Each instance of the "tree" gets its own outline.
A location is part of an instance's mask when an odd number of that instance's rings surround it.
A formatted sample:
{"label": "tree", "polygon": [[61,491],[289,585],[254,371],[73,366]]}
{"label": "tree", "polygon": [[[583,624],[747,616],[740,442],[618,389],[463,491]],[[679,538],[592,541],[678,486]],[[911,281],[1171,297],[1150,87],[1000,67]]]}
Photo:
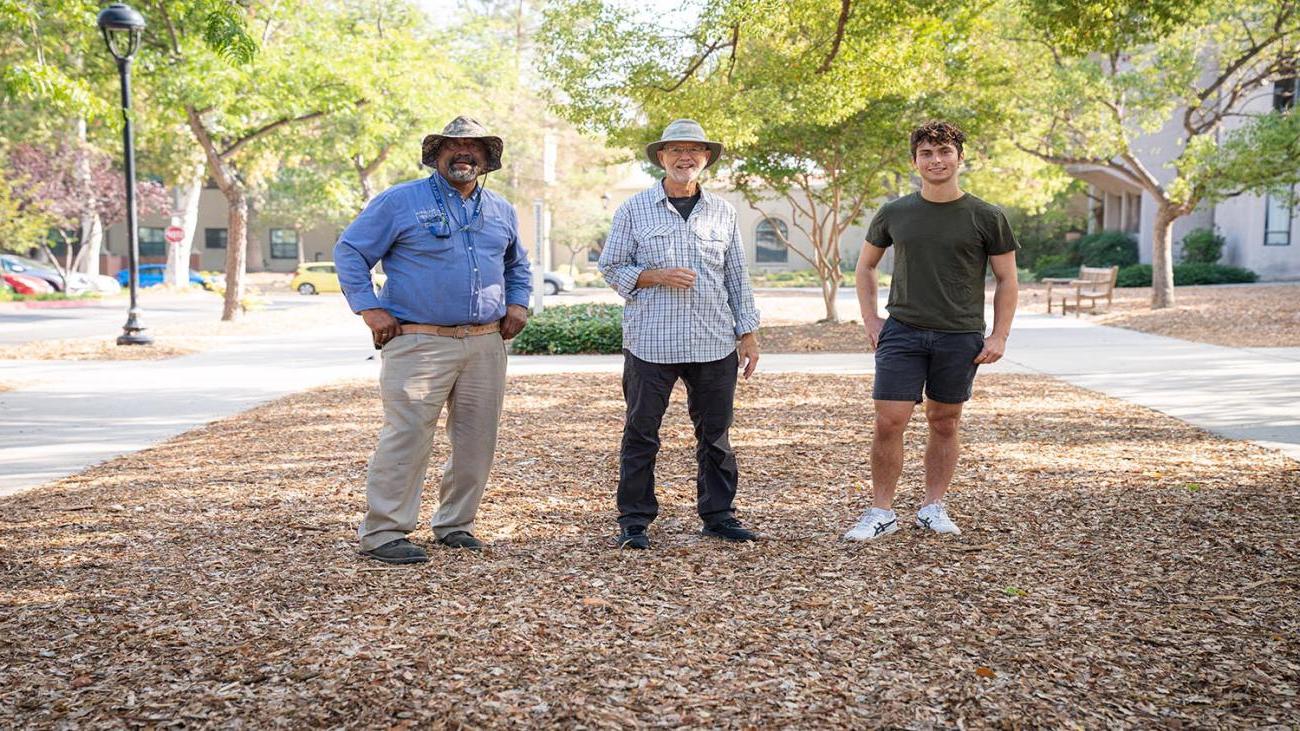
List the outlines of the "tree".
{"label": "tree", "polygon": [[[67,258],[62,266],[52,254],[51,259],[60,273],[81,268],[72,259],[74,243],[81,243],[67,234],[69,230],[77,230],[80,222],[92,217],[110,226],[125,218],[124,175],[113,168],[111,158],[105,153],[71,143],[55,147],[42,147],[26,144],[17,145],[9,153],[6,167],[12,179],[11,196],[18,201],[18,215],[34,215],[62,238]],[[167,210],[168,205],[165,190],[160,184],[150,181],[136,181],[136,198],[139,209],[144,213]],[[92,253],[90,247],[82,246],[77,255],[79,261]],[[51,238],[43,235],[38,239],[41,245],[48,246]]]}
{"label": "tree", "polygon": [[301,0],[228,4],[212,0],[168,0],[148,4],[142,9],[154,16],[140,62],[154,88],[153,102],[172,111],[185,122],[207,161],[208,171],[228,202],[227,282],[222,320],[235,319],[242,299],[249,247],[247,229],[250,194],[268,181],[278,167],[278,153],[294,145],[292,134],[308,123],[367,102],[348,70],[365,63],[355,52],[346,16],[331,7]]}
{"label": "tree", "polygon": [[[1024,23],[1008,19],[1012,40],[1005,57],[1022,70],[1019,83],[1005,87],[1022,113],[1008,121],[1007,134],[1024,150],[1057,165],[1103,170],[1134,184],[1151,196],[1156,206],[1152,233],[1153,309],[1174,305],[1172,245],[1172,224],[1201,205],[1242,194],[1288,188],[1300,178],[1300,115],[1251,101],[1251,95],[1263,85],[1283,76],[1294,77],[1300,62],[1300,7],[1292,0],[1214,1],[1198,3],[1164,0],[1130,5],[1110,0],[1024,0]],[[1163,130],[1177,130],[1175,148],[1158,151],[1164,163],[1140,154],[1142,138]],[[1092,21],[1100,12],[1113,22],[1099,26]]]}
{"label": "tree", "polygon": [[[816,1],[715,0],[704,5],[696,20],[666,23],[623,6],[591,0],[570,0],[550,5],[543,25],[541,63],[555,87],[554,101],[565,116],[585,129],[606,132],[614,142],[636,148],[653,138],[670,118],[695,117],[729,148],[731,181],[760,212],[763,200],[781,199],[797,211],[795,226],[809,238],[810,251],[789,247],[812,266],[821,281],[828,321],[838,319],[834,298],[840,282],[840,237],[874,201],[910,186],[907,135],[913,125],[929,117],[951,117],[976,136],[1004,116],[998,99],[980,89],[1000,67],[985,62],[967,36],[988,30],[980,5],[960,3],[941,5],[923,0],[896,2],[849,0],[834,4]],[[1034,191],[1012,190],[1020,203],[1026,194],[1049,199],[1054,187]]]}
{"label": "tree", "polygon": [[792,225],[808,238],[810,252],[791,244],[782,228],[774,228],[779,241],[813,268],[820,282],[827,320],[838,321],[836,299],[841,280],[841,234],[861,218],[865,205],[895,189],[900,172],[906,170],[908,150],[901,142],[909,134],[893,105],[876,104],[845,121],[832,125],[794,123],[766,128],[761,139],[734,151],[740,157],[734,168],[733,181],[753,209],[768,217],[762,202],[774,197],[787,202],[794,212]]}
{"label": "tree", "polygon": [[0,3],[0,29],[7,41],[0,45],[0,87],[5,91],[0,109],[0,145],[20,142],[62,146],[71,137],[79,157],[75,163],[76,191],[83,200],[78,206],[82,217],[75,223],[81,248],[77,269],[97,274],[104,227],[94,199],[101,193],[92,189],[91,158],[114,141],[108,133],[116,90],[116,72],[104,60],[108,55],[94,23],[98,5],[87,0],[63,2]]}

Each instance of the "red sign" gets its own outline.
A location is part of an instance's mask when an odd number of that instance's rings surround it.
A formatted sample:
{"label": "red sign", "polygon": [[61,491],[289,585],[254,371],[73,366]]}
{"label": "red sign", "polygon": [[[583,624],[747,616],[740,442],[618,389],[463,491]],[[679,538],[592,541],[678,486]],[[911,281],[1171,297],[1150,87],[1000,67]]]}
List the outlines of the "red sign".
{"label": "red sign", "polygon": [[165,240],[170,243],[175,244],[180,243],[184,238],[184,229],[178,226],[170,226],[164,231]]}

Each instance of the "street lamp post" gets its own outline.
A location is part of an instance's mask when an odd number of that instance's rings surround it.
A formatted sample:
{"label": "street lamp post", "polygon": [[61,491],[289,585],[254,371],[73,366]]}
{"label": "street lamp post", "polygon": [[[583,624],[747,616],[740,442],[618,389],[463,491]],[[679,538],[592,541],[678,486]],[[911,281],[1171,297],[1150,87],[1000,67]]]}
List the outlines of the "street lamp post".
{"label": "street lamp post", "polygon": [[115,3],[98,13],[97,22],[109,50],[117,62],[121,81],[122,108],[124,121],[123,134],[125,154],[126,204],[128,239],[128,255],[130,306],[122,334],[117,339],[117,345],[149,345],[153,339],[141,332],[145,329],[140,323],[140,313],[137,301],[138,279],[138,227],[135,194],[136,185],[131,104],[130,75],[131,59],[139,48],[145,21],[141,14],[124,3]]}

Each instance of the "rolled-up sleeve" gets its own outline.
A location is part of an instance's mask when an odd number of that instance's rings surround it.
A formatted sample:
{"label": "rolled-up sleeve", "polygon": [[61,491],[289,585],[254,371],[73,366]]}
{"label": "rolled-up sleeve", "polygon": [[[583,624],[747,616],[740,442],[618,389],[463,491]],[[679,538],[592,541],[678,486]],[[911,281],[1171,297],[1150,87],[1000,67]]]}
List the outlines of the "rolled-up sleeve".
{"label": "rolled-up sleeve", "polygon": [[616,212],[611,224],[611,228],[598,262],[598,267],[607,283],[626,300],[634,299],[637,292],[637,281],[644,268],[635,262],[636,247],[631,218],[626,204]]}
{"label": "rolled-up sleeve", "polygon": [[504,253],[504,274],[506,297],[506,304],[528,307],[532,289],[532,274],[528,251],[520,239],[517,214],[513,206],[508,206],[511,222],[511,242]]}
{"label": "rolled-up sleeve", "polygon": [[759,325],[759,313],[756,307],[751,284],[748,278],[744,248],[738,223],[734,221],[726,256],[724,271],[724,282],[728,295],[729,304],[733,314],[735,333],[738,337],[757,330]]}
{"label": "rolled-up sleeve", "polygon": [[374,291],[370,270],[383,258],[395,241],[399,230],[399,218],[392,210],[392,191],[386,191],[370,201],[364,210],[344,231],[334,248],[334,260],[341,288],[351,310],[356,313],[369,309],[381,308],[381,304]]}

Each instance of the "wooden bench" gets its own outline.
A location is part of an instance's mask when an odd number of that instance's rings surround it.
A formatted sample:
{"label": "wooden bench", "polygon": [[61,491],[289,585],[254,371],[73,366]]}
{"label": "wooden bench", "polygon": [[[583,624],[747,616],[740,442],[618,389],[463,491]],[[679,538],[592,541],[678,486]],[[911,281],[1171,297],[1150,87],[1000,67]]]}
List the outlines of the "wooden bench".
{"label": "wooden bench", "polygon": [[1096,311],[1098,300],[1105,298],[1108,308],[1113,302],[1113,292],[1117,279],[1119,266],[1110,267],[1081,267],[1078,277],[1074,279],[1049,278],[1041,280],[1047,284],[1048,313],[1052,312],[1054,296],[1052,291],[1054,286],[1064,287],[1064,291],[1058,292],[1062,315],[1066,314],[1070,306],[1068,301],[1073,297],[1075,313],[1078,317],[1084,300],[1088,300],[1090,304],[1089,308],[1092,313]]}

